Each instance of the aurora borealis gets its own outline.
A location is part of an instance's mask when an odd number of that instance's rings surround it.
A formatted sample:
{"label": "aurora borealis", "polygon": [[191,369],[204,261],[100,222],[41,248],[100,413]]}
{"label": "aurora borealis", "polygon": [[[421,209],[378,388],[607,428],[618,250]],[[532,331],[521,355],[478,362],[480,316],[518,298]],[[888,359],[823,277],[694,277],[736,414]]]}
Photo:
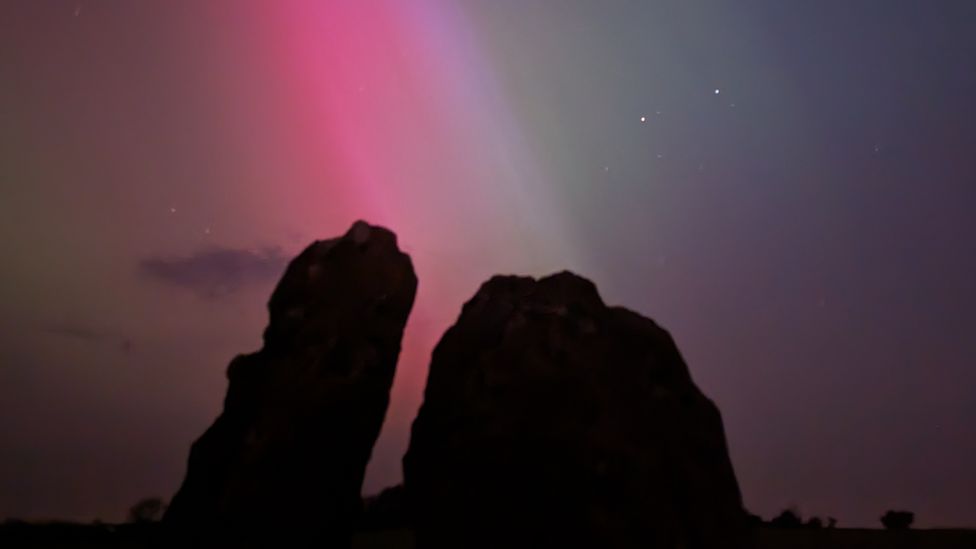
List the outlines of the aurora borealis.
{"label": "aurora borealis", "polygon": [[390,409],[363,488],[369,494],[398,481],[410,424],[419,405],[431,348],[481,282],[496,272],[538,275],[569,268],[595,280],[605,300],[649,315],[672,332],[699,385],[720,407],[746,506],[767,517],[790,505],[852,525],[874,526],[886,508],[911,508],[922,526],[976,526],[976,372],[976,238],[976,4],[964,1],[783,2],[374,0],[162,2],[13,0],[0,4],[0,347],[0,518],[118,519],[139,497],[173,494],[183,473],[189,443],[216,417],[225,387],[224,369],[234,354],[256,350],[266,318],[265,302],[286,260],[312,240],[341,234],[356,218],[389,226],[412,256],[420,281],[417,303],[409,322]]}

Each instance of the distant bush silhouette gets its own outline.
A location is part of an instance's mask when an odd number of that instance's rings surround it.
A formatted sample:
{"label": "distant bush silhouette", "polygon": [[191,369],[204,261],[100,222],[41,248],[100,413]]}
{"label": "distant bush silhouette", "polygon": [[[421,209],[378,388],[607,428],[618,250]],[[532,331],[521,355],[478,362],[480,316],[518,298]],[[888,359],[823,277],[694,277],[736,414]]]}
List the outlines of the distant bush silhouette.
{"label": "distant bush silhouette", "polygon": [[796,509],[791,508],[783,511],[769,522],[770,526],[775,528],[792,529],[798,529],[803,527],[803,523],[800,514]]}
{"label": "distant bush silhouette", "polygon": [[765,523],[761,516],[748,512],[746,514],[746,521],[749,527],[754,528],[763,527]]}
{"label": "distant bush silhouette", "polygon": [[804,526],[809,529],[822,529],[824,525],[822,519],[819,517],[814,516],[807,520]]}
{"label": "distant bush silhouette", "polygon": [[828,523],[827,524],[827,528],[830,529],[836,528],[837,523],[837,519],[833,517],[828,516],[827,519]]}
{"label": "distant bush silhouette", "polygon": [[904,530],[909,529],[914,521],[914,513],[907,511],[888,510],[880,519],[885,528],[889,530]]}
{"label": "distant bush silhouette", "polygon": [[129,511],[128,521],[132,523],[143,524],[159,521],[165,508],[164,501],[160,498],[146,498],[141,500],[131,507]]}

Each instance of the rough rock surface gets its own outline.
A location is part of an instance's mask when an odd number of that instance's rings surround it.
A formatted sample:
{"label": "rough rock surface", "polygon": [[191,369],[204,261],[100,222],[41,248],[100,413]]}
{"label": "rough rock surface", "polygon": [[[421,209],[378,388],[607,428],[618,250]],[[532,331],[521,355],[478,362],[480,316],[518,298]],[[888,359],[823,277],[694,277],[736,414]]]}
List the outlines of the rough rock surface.
{"label": "rough rock surface", "polygon": [[409,256],[399,251],[394,233],[359,221],[341,238],[315,242],[291,262],[269,301],[270,322],[264,334],[264,347],[256,353],[235,357],[228,369],[229,387],[221,416],[192,446],[186,478],[163,519],[183,545],[244,546],[346,545],[359,505],[363,475],[386,411],[403,331],[418,285]]}
{"label": "rough rock surface", "polygon": [[727,449],[718,408],[696,387],[671,336],[651,320],[623,308],[605,306],[591,281],[566,272],[539,279],[499,275],[486,282],[464,308],[456,324],[447,331],[433,353],[424,403],[414,423],[409,449],[404,459],[405,487],[416,527],[418,547],[568,547],[741,548],[745,514]]}

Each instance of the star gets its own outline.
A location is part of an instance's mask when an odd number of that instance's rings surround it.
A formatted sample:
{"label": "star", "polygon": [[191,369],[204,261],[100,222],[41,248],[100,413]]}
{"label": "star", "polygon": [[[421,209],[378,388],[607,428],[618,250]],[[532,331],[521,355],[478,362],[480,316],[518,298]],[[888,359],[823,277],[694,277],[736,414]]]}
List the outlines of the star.
{"label": "star", "polygon": [[715,89],[714,92],[716,95],[720,94],[720,89]]}
{"label": "star", "polygon": [[640,118],[640,122],[644,123],[645,121],[646,123],[646,118],[645,116],[641,116]]}
{"label": "star", "polygon": [[170,207],[169,210],[171,214],[177,213],[176,212],[176,208],[174,207]]}

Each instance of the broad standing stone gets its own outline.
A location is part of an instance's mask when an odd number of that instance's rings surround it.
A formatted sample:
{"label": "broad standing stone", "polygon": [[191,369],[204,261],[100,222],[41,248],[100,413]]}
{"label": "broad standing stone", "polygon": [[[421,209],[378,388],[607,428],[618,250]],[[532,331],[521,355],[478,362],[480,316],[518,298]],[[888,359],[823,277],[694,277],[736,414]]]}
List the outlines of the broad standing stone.
{"label": "broad standing stone", "polygon": [[592,282],[566,272],[540,279],[496,276],[482,286],[434,350],[424,401],[413,427],[409,450],[404,459],[405,487],[416,525],[418,547],[563,547],[740,548],[745,518],[737,483],[729,458],[719,411],[696,387],[670,335],[652,321],[626,309],[605,306]]}

